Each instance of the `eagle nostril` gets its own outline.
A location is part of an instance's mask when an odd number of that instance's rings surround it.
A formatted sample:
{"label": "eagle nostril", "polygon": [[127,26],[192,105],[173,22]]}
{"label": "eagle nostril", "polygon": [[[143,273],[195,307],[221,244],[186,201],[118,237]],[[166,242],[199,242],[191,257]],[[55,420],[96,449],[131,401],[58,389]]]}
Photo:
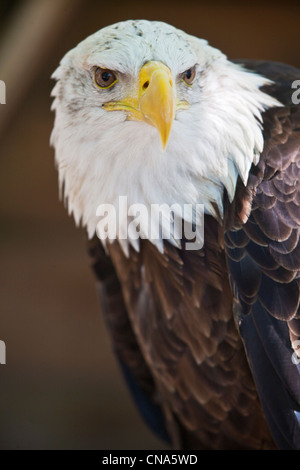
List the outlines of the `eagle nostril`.
{"label": "eagle nostril", "polygon": [[143,89],[147,89],[149,85],[149,80],[147,80],[143,85]]}

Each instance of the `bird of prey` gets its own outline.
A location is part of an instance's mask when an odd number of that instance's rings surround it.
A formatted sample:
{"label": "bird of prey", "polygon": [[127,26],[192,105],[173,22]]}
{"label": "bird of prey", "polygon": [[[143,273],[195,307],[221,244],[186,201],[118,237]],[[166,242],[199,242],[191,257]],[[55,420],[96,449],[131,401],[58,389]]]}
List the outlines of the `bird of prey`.
{"label": "bird of prey", "polygon": [[104,28],[84,40],[64,56],[53,76],[56,82],[53,92],[55,119],[51,142],[54,147],[61,191],[76,222],[86,228],[88,248],[98,283],[102,308],[114,351],[137,406],[151,429],[176,449],[300,449],[300,362],[297,352],[300,342],[299,288],[300,258],[299,230],[300,224],[300,107],[293,103],[294,81],[300,78],[300,70],[284,64],[249,60],[232,61],[208,43],[162,22],[128,20]]}

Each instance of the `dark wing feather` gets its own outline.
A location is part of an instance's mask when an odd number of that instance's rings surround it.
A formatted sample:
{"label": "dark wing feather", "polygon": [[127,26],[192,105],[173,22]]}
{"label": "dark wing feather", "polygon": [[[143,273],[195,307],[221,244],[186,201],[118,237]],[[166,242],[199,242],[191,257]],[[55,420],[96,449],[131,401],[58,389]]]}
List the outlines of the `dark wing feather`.
{"label": "dark wing feather", "polygon": [[[292,90],[291,83],[300,77],[300,71],[282,64],[242,61],[247,67],[275,81],[270,87],[265,87],[265,91],[276,97],[286,105],[282,108],[271,109],[264,113],[264,128],[265,146],[257,167],[253,167],[246,188],[239,182],[234,203],[227,206],[225,243],[231,280],[238,303],[236,310],[240,333],[244,342],[248,358],[267,419],[274,438],[278,446],[283,449],[300,449],[300,370],[297,360],[292,360],[295,354],[293,342],[300,339],[299,321],[300,317],[299,303],[300,299],[300,245],[299,241],[300,225],[300,108],[291,103]],[[242,209],[251,205],[252,211],[247,221],[241,218]]]}
{"label": "dark wing feather", "polygon": [[255,303],[250,314],[243,317],[240,327],[240,331],[246,346],[252,371],[266,416],[275,441],[280,449],[300,449],[299,419],[299,397],[295,399],[291,393],[295,386],[295,373],[291,359],[291,350],[286,329],[286,324],[275,319],[264,310],[259,303]]}

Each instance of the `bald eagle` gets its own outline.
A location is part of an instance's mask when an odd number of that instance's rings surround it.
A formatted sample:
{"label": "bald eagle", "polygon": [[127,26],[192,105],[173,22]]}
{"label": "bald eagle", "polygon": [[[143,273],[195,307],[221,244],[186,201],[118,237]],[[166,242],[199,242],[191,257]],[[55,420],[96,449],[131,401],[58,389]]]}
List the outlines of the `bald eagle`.
{"label": "bald eagle", "polygon": [[102,308],[116,356],[138,407],[149,426],[176,449],[300,449],[300,362],[297,352],[300,334],[299,294],[300,256],[299,232],[300,222],[300,107],[292,102],[293,84],[300,74],[296,68],[278,63],[244,60],[233,62],[208,43],[162,22],[129,20],[106,27],[85,39],[65,55],[53,76],[57,83],[53,89],[55,120],[50,143],[54,146],[60,186],[70,214],[86,228],[92,265],[97,277]]}

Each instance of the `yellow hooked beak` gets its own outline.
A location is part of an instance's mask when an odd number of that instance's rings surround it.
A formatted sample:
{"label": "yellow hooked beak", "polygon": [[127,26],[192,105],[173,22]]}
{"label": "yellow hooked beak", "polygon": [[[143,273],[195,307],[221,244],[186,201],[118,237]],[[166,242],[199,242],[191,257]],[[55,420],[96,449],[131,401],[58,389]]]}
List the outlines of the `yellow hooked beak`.
{"label": "yellow hooked beak", "polygon": [[135,93],[121,101],[115,101],[104,103],[103,108],[109,111],[116,110],[126,110],[128,113],[128,119],[143,121],[157,128],[161,138],[162,148],[165,149],[168,141],[172,125],[175,115],[176,109],[187,109],[188,103],[183,101],[179,102],[176,98],[176,94],[174,89],[172,76],[169,68],[161,62],[153,61],[149,61],[140,69],[138,88]]}

